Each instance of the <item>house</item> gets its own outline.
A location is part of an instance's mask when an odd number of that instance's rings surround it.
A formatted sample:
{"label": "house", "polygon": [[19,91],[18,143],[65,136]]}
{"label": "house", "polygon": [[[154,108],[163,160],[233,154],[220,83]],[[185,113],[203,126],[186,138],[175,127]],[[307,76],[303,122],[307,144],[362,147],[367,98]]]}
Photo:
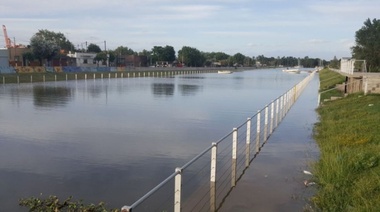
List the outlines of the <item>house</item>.
{"label": "house", "polygon": [[98,65],[96,60],[95,59],[95,58],[97,54],[95,53],[88,53],[76,52],[74,53],[70,52],[66,55],[69,57],[69,61],[67,62],[69,66],[86,67],[97,67]]}

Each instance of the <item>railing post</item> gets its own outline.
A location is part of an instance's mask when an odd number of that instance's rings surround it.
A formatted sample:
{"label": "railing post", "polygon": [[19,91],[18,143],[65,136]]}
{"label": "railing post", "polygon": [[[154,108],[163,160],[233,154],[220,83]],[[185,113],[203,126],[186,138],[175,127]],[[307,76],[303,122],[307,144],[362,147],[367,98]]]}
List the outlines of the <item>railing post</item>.
{"label": "railing post", "polygon": [[270,129],[270,134],[272,134],[273,130],[274,115],[274,100],[271,104],[271,114]]}
{"label": "railing post", "polygon": [[317,106],[321,105],[320,104],[320,101],[321,95],[322,94],[318,93],[318,97]]}
{"label": "railing post", "polygon": [[260,143],[260,133],[261,117],[261,112],[260,109],[257,113],[257,125],[256,140],[256,153],[260,152],[259,151],[260,145],[259,147]]}
{"label": "railing post", "polygon": [[236,170],[237,152],[237,140],[238,130],[237,128],[233,128],[232,149],[232,159],[231,176],[231,187],[234,187],[236,184]]}
{"label": "railing post", "polygon": [[174,212],[180,212],[181,210],[181,190],[182,172],[181,168],[176,168],[175,171],[178,174],[175,176],[175,180],[174,197]]}
{"label": "railing post", "polygon": [[279,111],[279,121],[280,123],[283,117],[283,98],[284,100],[283,96],[283,94],[280,98],[280,104],[279,108],[280,106]]}
{"label": "railing post", "polygon": [[266,142],[268,137],[268,105],[266,105],[265,110],[265,114],[264,129],[264,138],[263,142]]}
{"label": "railing post", "polygon": [[277,99],[276,102],[276,114],[275,115],[276,119],[275,123],[275,127],[277,127],[279,122],[279,99]]}
{"label": "railing post", "polygon": [[251,135],[251,118],[248,118],[247,121],[246,143],[246,162],[245,164],[247,168],[249,166],[250,158],[250,151]]}
{"label": "railing post", "polygon": [[213,142],[215,143],[212,143],[211,156],[210,181],[210,212],[212,212],[216,211],[216,183],[217,157],[217,143]]}

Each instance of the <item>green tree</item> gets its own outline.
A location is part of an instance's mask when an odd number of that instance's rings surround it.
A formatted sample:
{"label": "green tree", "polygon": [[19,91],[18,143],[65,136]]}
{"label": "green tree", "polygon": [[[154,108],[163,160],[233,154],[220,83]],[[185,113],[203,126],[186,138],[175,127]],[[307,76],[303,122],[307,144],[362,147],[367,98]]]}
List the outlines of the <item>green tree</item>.
{"label": "green tree", "polygon": [[179,61],[180,61],[190,67],[198,67],[203,66],[206,60],[206,59],[204,56],[198,49],[190,47],[184,46],[182,49],[178,51],[178,55]]}
{"label": "green tree", "polygon": [[44,39],[52,42],[59,46],[59,49],[65,52],[72,51],[76,50],[75,49],[74,45],[67,39],[63,33],[59,32],[50,31],[45,29],[46,30],[39,30],[35,35],[40,37]]}
{"label": "green tree", "polygon": [[152,56],[153,62],[162,61],[166,61],[170,63],[171,63],[176,59],[175,56],[175,51],[173,47],[168,45],[164,47],[160,46],[154,46],[152,49]]}
{"label": "green tree", "polygon": [[240,53],[236,53],[233,57],[233,58],[235,65],[241,66],[239,65],[244,65],[244,63],[246,56],[244,56],[244,55]]}
{"label": "green tree", "polygon": [[117,47],[114,51],[115,54],[120,55],[137,55],[137,53],[130,48],[122,46],[118,46],[120,47]]}
{"label": "green tree", "polygon": [[333,60],[330,61],[329,67],[336,69],[339,69],[340,67],[340,63],[336,56],[334,56]]}
{"label": "green tree", "polygon": [[60,47],[58,45],[55,41],[47,39],[42,35],[40,34],[36,34],[31,38],[30,43],[33,55],[38,59],[41,65],[42,65],[42,60],[46,59],[49,63],[54,56],[58,55]]}
{"label": "green tree", "polygon": [[102,51],[100,47],[98,45],[91,43],[90,43],[87,48],[87,52],[98,53],[100,53]]}
{"label": "green tree", "polygon": [[29,63],[30,62],[34,60],[35,58],[35,57],[32,52],[28,51],[29,52],[25,52],[22,54],[23,62],[24,64],[28,65]]}
{"label": "green tree", "polygon": [[367,64],[367,70],[371,72],[380,71],[380,20],[374,19],[372,21],[368,18],[364,23],[364,26],[356,32],[355,37],[356,45],[351,48],[352,52],[353,58],[366,60]]}

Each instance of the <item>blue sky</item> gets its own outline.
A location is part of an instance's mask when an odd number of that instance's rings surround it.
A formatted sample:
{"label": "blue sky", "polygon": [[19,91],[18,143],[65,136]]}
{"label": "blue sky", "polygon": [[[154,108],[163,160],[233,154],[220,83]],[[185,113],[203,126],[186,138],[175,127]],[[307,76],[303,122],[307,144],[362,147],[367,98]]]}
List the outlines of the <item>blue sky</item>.
{"label": "blue sky", "polygon": [[[28,44],[31,37],[40,29],[64,33],[67,38],[77,46],[83,46],[85,42],[98,44],[103,50],[105,40],[108,49],[114,49],[119,46],[126,46],[136,51],[149,50],[155,45],[162,46],[169,45],[174,47],[176,52],[184,46],[190,46],[206,52],[221,51],[231,55],[239,52],[247,56],[255,56],[263,54],[268,57],[286,56],[322,58],[330,61],[335,56],[339,57],[351,56],[350,47],[355,44],[355,32],[361,28],[366,19],[380,18],[380,0],[374,0],[107,0],[35,0],[31,1],[19,0],[9,0],[0,2],[0,16],[1,24],[6,25],[9,37],[16,39],[16,43]],[[0,47],[5,46],[4,35],[0,33]]]}

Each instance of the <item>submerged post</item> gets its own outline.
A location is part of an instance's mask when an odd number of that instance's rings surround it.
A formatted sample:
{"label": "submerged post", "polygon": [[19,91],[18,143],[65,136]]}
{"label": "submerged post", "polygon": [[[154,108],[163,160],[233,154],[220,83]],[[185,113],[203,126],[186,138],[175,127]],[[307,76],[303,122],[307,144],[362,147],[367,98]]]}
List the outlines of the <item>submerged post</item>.
{"label": "submerged post", "polygon": [[277,99],[276,102],[276,115],[275,113],[276,116],[275,127],[277,127],[279,122],[279,99]]}
{"label": "submerged post", "polygon": [[273,131],[273,127],[274,117],[274,102],[272,102],[271,105],[271,114],[270,129],[270,135]]}
{"label": "submerged post", "polygon": [[217,144],[215,141],[214,143],[212,143],[211,154],[211,158],[210,177],[210,211],[216,211],[216,178],[217,160]]}
{"label": "submerged post", "polygon": [[174,197],[174,212],[180,212],[181,210],[181,184],[182,172],[181,168],[176,168],[175,171],[178,174],[175,176],[175,180]]}
{"label": "submerged post", "polygon": [[251,128],[251,118],[248,118],[247,121],[246,143],[246,164],[245,164],[247,168],[249,166],[250,158],[250,143],[251,137],[250,139],[251,135],[250,136]]}
{"label": "submerged post", "polygon": [[261,117],[261,111],[259,110],[257,114],[257,126],[256,141],[256,153],[258,153],[260,148],[260,133]]}
{"label": "submerged post", "polygon": [[268,105],[266,105],[265,108],[265,114],[264,129],[264,138],[263,142],[266,142],[268,137]]}
{"label": "submerged post", "polygon": [[231,176],[231,187],[234,187],[236,184],[236,170],[237,152],[237,140],[238,130],[237,128],[233,128],[232,149],[232,159]]}

